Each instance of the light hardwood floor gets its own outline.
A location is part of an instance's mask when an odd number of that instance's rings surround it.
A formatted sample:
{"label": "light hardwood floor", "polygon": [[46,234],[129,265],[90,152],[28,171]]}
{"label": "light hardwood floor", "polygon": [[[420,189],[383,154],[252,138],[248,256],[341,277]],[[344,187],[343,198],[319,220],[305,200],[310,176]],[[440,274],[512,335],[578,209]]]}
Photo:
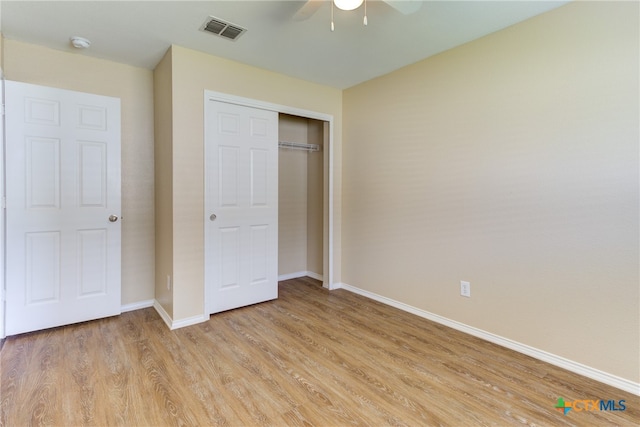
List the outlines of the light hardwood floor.
{"label": "light hardwood floor", "polygon": [[[1,385],[0,389],[1,421],[4,426],[50,425],[202,426],[209,425],[271,425],[366,426],[399,425],[415,426],[534,425],[638,425],[640,398],[473,337],[340,289],[329,293],[316,280],[304,278],[280,282],[280,299],[215,315],[207,322],[170,332],[152,308],[126,313],[121,316],[8,338],[0,352]],[[569,412],[566,416],[554,408],[559,396],[568,401],[580,399],[626,400],[626,411]]]}

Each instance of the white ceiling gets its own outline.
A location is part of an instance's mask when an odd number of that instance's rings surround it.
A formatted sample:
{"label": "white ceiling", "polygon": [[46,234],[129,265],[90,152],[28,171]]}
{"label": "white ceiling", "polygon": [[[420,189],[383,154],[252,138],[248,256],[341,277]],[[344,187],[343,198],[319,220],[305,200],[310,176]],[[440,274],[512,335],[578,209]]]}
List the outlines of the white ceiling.
{"label": "white ceiling", "polygon": [[[1,30],[5,38],[23,41],[65,51],[74,51],[69,42],[70,36],[81,36],[92,40],[91,48],[78,54],[94,56],[145,68],[153,69],[171,44],[175,44],[321,84],[343,89],[381,75],[509,26],[562,5],[569,1],[510,1],[456,0],[424,1],[422,7],[413,14],[403,15],[382,1],[368,0],[368,26],[362,26],[363,8],[349,12],[335,9],[335,32],[330,31],[331,2],[325,1],[310,19],[298,21],[291,19],[304,2],[263,0],[259,1],[232,0],[220,1],[57,1],[1,0]],[[198,30],[210,14],[249,30],[233,42]]]}

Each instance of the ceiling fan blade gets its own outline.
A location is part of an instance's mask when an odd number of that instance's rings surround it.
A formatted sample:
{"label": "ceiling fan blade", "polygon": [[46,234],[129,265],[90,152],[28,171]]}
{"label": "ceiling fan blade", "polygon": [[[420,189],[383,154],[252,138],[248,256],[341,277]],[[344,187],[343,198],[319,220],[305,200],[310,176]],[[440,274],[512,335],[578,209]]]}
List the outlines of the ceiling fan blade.
{"label": "ceiling fan blade", "polygon": [[319,8],[325,0],[307,0],[293,16],[293,20],[298,21],[306,20],[312,16]]}
{"label": "ceiling fan blade", "polygon": [[419,0],[383,0],[389,5],[401,13],[407,15],[415,12],[421,8],[423,1]]}

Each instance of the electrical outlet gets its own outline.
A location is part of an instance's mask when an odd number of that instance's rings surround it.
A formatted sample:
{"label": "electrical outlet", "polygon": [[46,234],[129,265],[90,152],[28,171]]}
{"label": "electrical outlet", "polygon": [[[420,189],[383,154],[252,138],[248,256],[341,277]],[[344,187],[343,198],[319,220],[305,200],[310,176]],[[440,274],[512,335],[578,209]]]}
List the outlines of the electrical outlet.
{"label": "electrical outlet", "polygon": [[460,292],[461,296],[468,297],[472,296],[471,295],[470,286],[470,282],[462,281],[460,283]]}
{"label": "electrical outlet", "polygon": [[172,283],[171,282],[171,277],[172,276],[168,275],[166,277],[166,282],[167,290],[171,290]]}

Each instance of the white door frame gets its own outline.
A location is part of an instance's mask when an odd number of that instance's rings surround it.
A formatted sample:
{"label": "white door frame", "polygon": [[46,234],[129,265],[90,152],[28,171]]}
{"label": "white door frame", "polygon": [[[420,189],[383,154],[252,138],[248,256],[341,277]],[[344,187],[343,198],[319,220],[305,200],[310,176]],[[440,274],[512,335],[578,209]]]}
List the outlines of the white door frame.
{"label": "white door frame", "polygon": [[[330,290],[334,289],[333,270],[333,248],[334,240],[333,236],[334,222],[334,174],[333,170],[334,158],[334,140],[333,136],[334,124],[334,119],[333,115],[277,104],[249,98],[214,91],[204,90],[204,120],[206,120],[209,101],[217,101],[272,111],[285,114],[324,121],[329,123],[329,142],[328,147],[323,148],[328,151],[329,158],[328,173],[328,241],[328,268],[327,277],[323,277],[324,281],[323,286]],[[204,316],[208,318],[207,296],[207,287],[208,279],[205,273],[204,300]],[[206,172],[205,174],[205,194],[206,192]],[[205,216],[209,214],[204,212]]]}
{"label": "white door frame", "polygon": [[1,112],[0,123],[0,138],[2,142],[0,145],[0,339],[5,339],[5,277],[5,247],[6,243],[5,238],[5,216],[6,208],[5,188],[4,157],[5,145],[4,122],[4,75],[0,67],[0,108]]}

